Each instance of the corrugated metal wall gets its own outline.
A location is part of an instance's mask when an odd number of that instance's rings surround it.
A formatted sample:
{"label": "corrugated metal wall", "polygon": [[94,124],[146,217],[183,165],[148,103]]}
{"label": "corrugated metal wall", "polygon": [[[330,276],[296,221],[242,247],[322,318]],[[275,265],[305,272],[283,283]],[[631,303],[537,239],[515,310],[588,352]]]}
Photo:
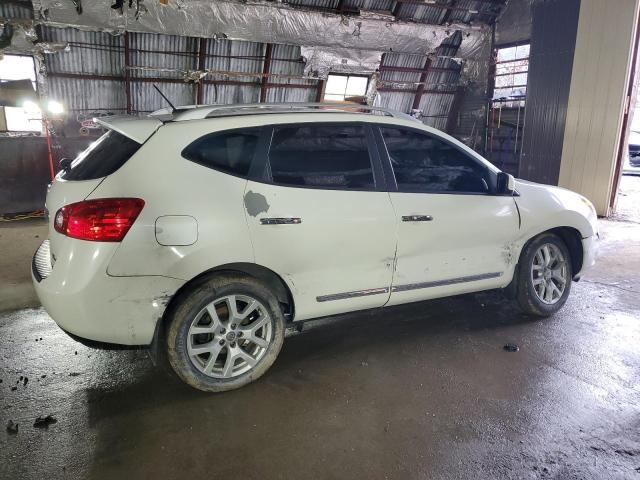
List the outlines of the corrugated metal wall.
{"label": "corrugated metal wall", "polygon": [[496,26],[496,34],[495,41],[497,46],[529,41],[531,37],[532,20],[531,13],[531,0],[509,0],[508,4],[503,12],[500,16]]}
{"label": "corrugated metal wall", "polygon": [[621,134],[622,121],[630,73],[630,65],[639,6],[637,0],[617,0],[613,2],[603,2],[599,0],[582,0],[573,67],[572,80],[565,125],[563,132],[565,138],[560,167],[559,185],[581,193],[594,203],[599,215],[608,215],[614,174]]}
{"label": "corrugated metal wall", "polygon": [[114,36],[108,33],[82,31],[70,28],[62,29],[42,26],[41,33],[42,41],[67,43],[71,46],[68,52],[46,55],[45,63],[48,76],[47,83],[49,97],[63,102],[67,110],[74,113],[100,111],[102,110],[114,113],[123,113],[126,109],[125,90],[122,78],[124,69],[123,52],[123,35]]}
{"label": "corrugated metal wall", "polygon": [[547,184],[557,184],[559,175],[570,86],[572,79],[572,69],[581,0],[543,0],[533,4],[532,9],[533,21],[530,53],[524,134],[519,172],[521,178]]}
{"label": "corrugated metal wall", "polygon": [[424,90],[420,97],[417,109],[421,111],[421,119],[426,125],[445,130],[456,91],[460,80],[461,67],[454,59],[462,39],[460,33],[454,33],[451,37],[444,41],[433,58],[427,63],[427,56],[392,53],[385,53],[381,65],[380,85],[379,92],[375,105],[405,112],[411,112],[416,96],[417,84],[424,80]]}
{"label": "corrugated metal wall", "polygon": [[472,148],[483,154],[484,147],[485,127],[487,123],[487,107],[488,103],[487,92],[487,83],[489,75],[489,66],[491,54],[491,44],[488,40],[478,54],[478,59],[471,68],[475,68],[475,81],[467,85],[463,92],[460,109],[455,121],[452,132],[457,138],[461,140]]}
{"label": "corrugated metal wall", "polygon": [[[322,81],[304,78],[304,63],[298,46],[274,44],[270,47],[262,43],[211,38],[207,39],[146,33],[115,34],[42,26],[39,30],[40,39],[48,42],[69,43],[70,51],[44,56],[47,78],[45,83],[49,96],[62,102],[72,114],[111,113],[145,113],[167,105],[152,87],[157,83],[175,105],[205,103],[295,102],[314,101],[319,98]],[[453,60],[463,39],[461,33],[452,28],[451,35],[438,50],[427,73],[423,72],[427,56],[390,53],[385,54],[387,65],[401,70],[379,72],[382,85],[375,104],[407,112],[414,108],[421,110],[425,124],[445,129],[460,79],[460,65]],[[462,23],[486,24],[494,20],[502,8],[500,2],[481,0],[436,0],[425,5],[391,0],[282,0],[295,7],[357,15],[360,10],[376,11],[402,20],[436,25]],[[18,18],[31,17],[31,11],[12,4],[1,4],[0,15]],[[203,78],[198,79],[198,72],[209,71]],[[271,52],[271,61],[266,61],[267,51]],[[478,80],[484,85],[485,77]],[[391,82],[385,90],[385,82]],[[265,76],[266,63],[269,71]]]}
{"label": "corrugated metal wall", "polygon": [[[221,39],[207,40],[207,57],[204,62],[204,68],[222,72],[228,71],[258,73],[262,72],[264,61],[265,47],[262,43],[250,42],[240,42]],[[218,83],[204,83],[203,104],[218,103],[226,104],[235,103],[253,103],[259,101],[260,89],[260,78],[253,76],[231,77],[220,74],[211,74],[205,80]],[[230,83],[224,83],[225,81],[234,82],[234,81],[251,82],[251,84],[245,85]]]}
{"label": "corrugated metal wall", "polygon": [[[183,72],[196,69],[198,40],[194,38],[168,35],[152,34],[128,33],[130,57],[129,64],[131,91],[131,110],[135,112],[150,112],[166,106],[165,102],[151,85],[156,82],[167,97],[176,105],[185,105],[194,104],[195,86],[191,83],[185,82]],[[137,79],[153,79],[163,79],[162,83],[158,81],[143,81]]]}
{"label": "corrugated metal wall", "polygon": [[298,78],[287,78],[287,76],[302,77],[304,70],[304,64],[299,46],[274,44],[271,59],[270,72],[284,77],[276,77],[269,81],[280,84],[299,85],[302,87],[284,87],[270,88],[267,92],[266,102],[310,102],[315,101],[319,86],[317,80],[313,80]]}
{"label": "corrugated metal wall", "polygon": [[[415,86],[410,86],[403,91],[385,91],[381,87],[374,105],[405,112],[410,112],[415,96]],[[426,58],[418,55],[409,55],[393,53],[384,54],[382,62],[385,67],[395,67],[417,69],[422,69],[425,64]],[[403,83],[418,82],[421,76],[420,72],[408,71],[381,70],[380,78],[383,82],[396,83]],[[395,90],[401,90],[400,87]]]}
{"label": "corrugated metal wall", "polygon": [[[266,84],[266,102],[302,102],[316,100],[319,81],[303,78],[304,65],[299,46],[273,44],[268,80],[262,81],[267,45],[254,42],[220,39],[209,39],[129,32],[125,35],[112,35],[108,33],[79,31],[72,28],[43,27],[41,33],[43,41],[70,43],[70,51],[45,56],[50,96],[64,103],[69,111],[149,112],[167,106],[152,85],[157,83],[167,97],[176,105],[196,104],[198,88],[202,89],[200,103],[254,103],[259,101],[262,83]],[[209,70],[198,86],[195,81],[188,81],[188,71]],[[200,51],[200,43],[204,41],[204,49]],[[125,63],[126,50],[130,58]],[[125,69],[129,74],[125,82]],[[127,103],[127,87],[130,99]]]}
{"label": "corrugated metal wall", "polygon": [[9,2],[0,2],[0,17],[4,18],[25,19],[29,19],[33,18],[33,11],[30,4],[21,4]]}
{"label": "corrugated metal wall", "polygon": [[[101,132],[99,128],[87,131],[81,122],[86,121],[89,128],[95,127],[89,119],[104,114],[145,113],[167,106],[152,86],[156,83],[177,106],[199,103],[309,102],[319,98],[323,82],[303,77],[305,65],[299,46],[221,39],[185,37],[131,32],[116,34],[39,25],[35,28],[41,41],[70,44],[68,51],[44,55],[44,75],[39,83],[41,92],[62,103],[68,112],[67,117],[54,125],[53,140],[54,164],[63,156],[74,156],[80,145],[87,144]],[[450,125],[452,105],[456,104],[456,89],[461,81],[461,66],[454,59],[463,36],[452,27],[450,36],[430,61],[423,55],[385,53],[384,60],[388,69],[380,68],[380,90],[375,103],[408,113],[416,102],[426,124],[442,129]],[[495,19],[502,6],[499,2],[472,0],[438,0],[426,6],[388,0],[282,0],[302,8],[342,12],[346,15],[357,15],[360,10],[374,11],[397,19],[428,24],[452,24],[456,23],[489,24]],[[32,19],[34,14],[28,5],[0,1],[0,17],[12,19]],[[456,133],[465,132],[467,109],[478,111],[477,104],[462,104]],[[481,71],[472,86],[483,91],[487,78]],[[34,208],[41,207],[41,197],[33,197]]]}
{"label": "corrugated metal wall", "polygon": [[[445,131],[449,114],[454,100],[454,96],[460,79],[461,66],[449,57],[455,57],[462,39],[462,35],[458,32],[442,43],[438,51],[438,57],[433,60],[426,81],[426,91],[421,100],[419,107],[422,111],[422,119],[425,124]],[[462,13],[454,11],[451,16]]]}
{"label": "corrugated metal wall", "polygon": [[[149,112],[167,105],[152,87],[155,82],[175,105],[195,104],[198,98],[204,103],[250,103],[259,101],[261,89],[264,84],[267,102],[301,102],[316,101],[320,81],[303,77],[305,63],[298,46],[273,44],[268,76],[265,81],[262,75],[265,64],[266,45],[261,43],[220,39],[207,39],[140,33],[117,35],[101,32],[88,32],[67,28],[42,27],[41,34],[44,41],[69,43],[70,51],[45,56],[50,96],[64,103],[70,112]],[[439,49],[429,68],[419,106],[426,124],[444,129],[460,77],[460,65],[453,60],[461,41],[460,33],[451,36]],[[375,104],[406,112],[411,110],[427,57],[418,55],[387,53],[384,60],[385,67],[398,67],[409,71],[381,71],[380,79],[396,87],[386,90],[381,88]],[[185,81],[189,71],[209,70],[198,86],[194,81]]]}

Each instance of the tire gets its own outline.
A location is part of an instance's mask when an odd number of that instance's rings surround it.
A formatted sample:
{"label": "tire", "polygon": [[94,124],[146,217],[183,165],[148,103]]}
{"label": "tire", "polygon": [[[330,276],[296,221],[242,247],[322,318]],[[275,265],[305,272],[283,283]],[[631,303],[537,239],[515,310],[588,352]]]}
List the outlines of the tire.
{"label": "tire", "polygon": [[[516,301],[524,313],[542,317],[547,317],[556,313],[565,303],[570,292],[573,273],[572,272],[571,258],[567,246],[560,237],[551,233],[543,233],[529,241],[525,246],[521,254],[516,273]],[[545,265],[545,246],[551,257],[549,265]],[[563,287],[560,277],[565,281]],[[557,260],[553,260],[555,254]]]}
{"label": "tire", "polygon": [[284,340],[285,320],[275,295],[260,282],[249,276],[225,274],[210,279],[198,285],[181,298],[170,314],[166,335],[167,356],[172,369],[184,382],[197,389],[208,392],[219,392],[237,389],[259,378],[270,368],[280,351]]}

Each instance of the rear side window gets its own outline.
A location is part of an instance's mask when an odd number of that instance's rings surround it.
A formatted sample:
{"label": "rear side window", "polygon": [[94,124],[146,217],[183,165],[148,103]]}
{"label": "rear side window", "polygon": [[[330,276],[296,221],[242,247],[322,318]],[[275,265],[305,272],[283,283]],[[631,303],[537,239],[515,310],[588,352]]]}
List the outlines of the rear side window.
{"label": "rear side window", "polygon": [[93,143],[72,162],[70,170],[65,173],[62,178],[69,180],[75,181],[96,179],[104,177],[113,173],[117,170],[140,148],[141,144],[117,132],[110,130]]}
{"label": "rear side window", "polygon": [[365,127],[361,125],[340,125],[305,124],[296,126],[275,127],[269,154],[269,161],[272,179],[276,183],[284,185],[333,189],[375,189],[375,184]]}
{"label": "rear side window", "polygon": [[428,134],[400,128],[380,128],[390,158],[399,191],[412,192],[455,193],[488,193],[487,170],[481,165],[466,154],[452,145]]}
{"label": "rear side window", "polygon": [[244,176],[248,174],[255,152],[262,128],[249,128],[208,134],[196,140],[185,148],[182,152],[183,157],[198,164],[233,175]]}

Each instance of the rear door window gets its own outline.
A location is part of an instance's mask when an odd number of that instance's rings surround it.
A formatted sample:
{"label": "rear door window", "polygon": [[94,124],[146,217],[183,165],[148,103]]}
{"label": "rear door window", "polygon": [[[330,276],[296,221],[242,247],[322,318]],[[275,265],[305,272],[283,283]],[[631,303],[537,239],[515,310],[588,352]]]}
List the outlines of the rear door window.
{"label": "rear door window", "polygon": [[375,190],[374,176],[368,144],[365,126],[358,124],[334,125],[312,124],[301,124],[294,126],[275,127],[269,153],[269,164],[272,179],[274,183],[288,186],[336,189]]}
{"label": "rear door window", "polygon": [[258,127],[212,133],[199,138],[186,147],[181,153],[184,158],[209,168],[239,176],[246,176],[249,171],[261,133],[262,128]]}
{"label": "rear door window", "polygon": [[120,168],[141,146],[141,144],[117,132],[110,130],[94,142],[75,159],[71,164],[70,170],[63,174],[62,179],[76,181],[97,179],[110,175]]}

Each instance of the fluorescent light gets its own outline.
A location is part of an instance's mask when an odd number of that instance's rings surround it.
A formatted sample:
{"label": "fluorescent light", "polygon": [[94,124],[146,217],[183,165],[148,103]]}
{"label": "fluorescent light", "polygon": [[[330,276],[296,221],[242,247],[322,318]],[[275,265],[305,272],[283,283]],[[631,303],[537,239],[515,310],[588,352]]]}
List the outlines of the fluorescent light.
{"label": "fluorescent light", "polygon": [[64,108],[62,104],[61,103],[54,100],[49,100],[48,105],[48,111],[52,114],[60,114],[64,113]]}
{"label": "fluorescent light", "polygon": [[26,113],[39,113],[40,109],[38,105],[34,102],[30,100],[27,100],[23,102],[22,106]]}

